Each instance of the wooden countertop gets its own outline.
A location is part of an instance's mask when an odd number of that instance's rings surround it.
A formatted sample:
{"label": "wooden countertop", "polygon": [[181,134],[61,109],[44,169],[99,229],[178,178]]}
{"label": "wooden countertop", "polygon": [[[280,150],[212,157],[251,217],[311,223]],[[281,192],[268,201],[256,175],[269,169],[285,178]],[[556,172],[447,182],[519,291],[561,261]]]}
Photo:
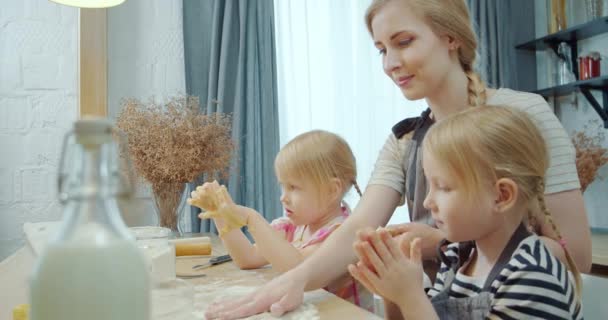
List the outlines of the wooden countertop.
{"label": "wooden countertop", "polygon": [[[196,278],[182,278],[195,286],[221,282],[227,286],[251,286],[255,287],[263,285],[278,274],[270,268],[265,268],[253,270],[240,270],[232,261],[200,270],[192,271],[192,266],[198,264],[206,262],[209,258],[204,256],[193,257],[177,257],[176,262],[176,273],[179,275],[186,275],[205,274],[205,276]],[[318,310],[320,319],[381,319],[380,317],[339,298],[336,296],[324,290],[316,290],[306,294],[305,301],[314,305]],[[197,234],[197,236],[210,236],[213,249],[212,256],[222,255],[227,253],[218,237],[212,234]]]}

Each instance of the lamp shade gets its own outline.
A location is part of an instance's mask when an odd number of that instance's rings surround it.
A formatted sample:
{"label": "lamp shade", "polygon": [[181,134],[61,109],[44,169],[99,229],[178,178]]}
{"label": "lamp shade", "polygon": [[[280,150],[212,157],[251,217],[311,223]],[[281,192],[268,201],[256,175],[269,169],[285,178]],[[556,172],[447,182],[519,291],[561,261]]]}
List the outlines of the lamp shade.
{"label": "lamp shade", "polygon": [[83,8],[105,8],[115,6],[121,4],[126,0],[50,0],[50,1],[65,5]]}

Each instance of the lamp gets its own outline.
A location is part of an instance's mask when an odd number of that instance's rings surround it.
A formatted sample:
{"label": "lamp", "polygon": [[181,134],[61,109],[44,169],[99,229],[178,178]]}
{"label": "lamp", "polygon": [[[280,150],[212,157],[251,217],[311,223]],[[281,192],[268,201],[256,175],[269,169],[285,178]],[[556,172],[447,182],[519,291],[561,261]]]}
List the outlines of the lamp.
{"label": "lamp", "polygon": [[83,8],[105,8],[114,6],[119,5],[126,0],[50,0],[50,1],[65,5]]}

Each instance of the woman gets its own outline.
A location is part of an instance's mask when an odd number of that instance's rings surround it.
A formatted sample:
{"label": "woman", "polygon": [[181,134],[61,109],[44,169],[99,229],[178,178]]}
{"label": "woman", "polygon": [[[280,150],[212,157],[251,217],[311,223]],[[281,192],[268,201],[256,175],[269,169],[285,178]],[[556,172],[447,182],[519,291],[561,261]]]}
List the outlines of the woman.
{"label": "woman", "polygon": [[[405,120],[395,125],[377,160],[374,171],[363,196],[352,215],[311,257],[294,269],[276,278],[255,294],[233,301],[227,301],[216,304],[207,311],[207,318],[233,319],[268,310],[277,315],[293,309],[302,302],[304,290],[320,288],[344,272],[348,264],[357,261],[352,245],[358,230],[365,228],[375,228],[386,224],[404,196],[413,222],[397,227],[393,234],[411,238],[422,237],[423,258],[435,261],[435,248],[444,235],[432,226],[432,220],[422,204],[427,190],[418,149],[429,126],[447,116],[475,105],[505,105],[525,110],[539,127],[548,146],[551,159],[547,175],[545,198],[548,208],[563,231],[563,236],[579,269],[584,272],[591,268],[590,234],[574,161],[574,149],[563,128],[540,96],[506,89],[486,89],[473,70],[477,42],[470,21],[468,9],[464,0],[374,0],[368,9],[366,22],[374,43],[382,57],[384,70],[409,100],[425,98],[430,108],[417,118]],[[547,238],[555,238],[550,227],[539,219],[537,225],[543,235],[547,235],[545,243],[557,257],[564,257],[560,245]],[[386,311],[388,317],[394,309],[388,305]]]}

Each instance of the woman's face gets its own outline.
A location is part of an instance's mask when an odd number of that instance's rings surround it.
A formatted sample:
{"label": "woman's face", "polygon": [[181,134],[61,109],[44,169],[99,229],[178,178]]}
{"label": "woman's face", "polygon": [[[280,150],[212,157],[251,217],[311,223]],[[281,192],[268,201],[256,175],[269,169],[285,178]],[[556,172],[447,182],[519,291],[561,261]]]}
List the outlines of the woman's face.
{"label": "woman's face", "polygon": [[382,57],[384,71],[401,90],[405,97],[409,100],[418,100],[434,94],[436,90],[440,90],[450,70],[459,64],[455,49],[454,41],[445,36],[437,36],[426,23],[423,17],[418,16],[409,6],[406,1],[390,1],[380,9],[372,20],[371,24],[374,42]]}

